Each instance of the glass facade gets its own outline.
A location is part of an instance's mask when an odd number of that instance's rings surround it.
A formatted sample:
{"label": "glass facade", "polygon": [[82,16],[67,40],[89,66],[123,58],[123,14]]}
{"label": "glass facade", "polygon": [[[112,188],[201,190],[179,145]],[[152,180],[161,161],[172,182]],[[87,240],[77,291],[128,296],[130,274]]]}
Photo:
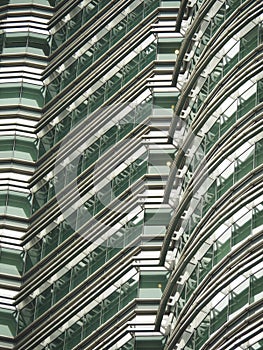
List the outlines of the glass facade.
{"label": "glass facade", "polygon": [[263,42],[262,8],[260,2],[251,0],[198,1],[120,0],[10,0],[0,2],[0,10],[4,17],[0,33],[0,219],[0,272],[1,284],[0,313],[0,349],[74,350],[81,349],[106,350],[195,350],[242,349],[257,350],[262,348],[261,319],[263,291],[262,240],[263,215],[262,192],[263,137],[262,120],[263,82],[261,50]]}
{"label": "glass facade", "polygon": [[[168,93],[164,92],[163,72],[156,72],[157,60],[169,69],[171,74],[175,58],[173,53],[174,45],[179,49],[182,39],[180,35],[168,35],[179,6],[179,2],[149,0],[135,1],[24,1],[1,2],[1,9],[6,15],[6,25],[0,35],[1,68],[0,77],[0,104],[3,109],[0,136],[0,157],[3,164],[9,164],[7,171],[11,181],[0,182],[0,216],[4,234],[0,257],[1,277],[6,286],[3,291],[0,308],[2,320],[0,342],[3,348],[17,347],[23,349],[68,349],[89,347],[101,349],[101,343],[106,348],[147,347],[163,345],[165,337],[159,332],[154,332],[153,326],[158,304],[168,279],[169,271],[158,265],[158,257],[167,221],[171,215],[170,207],[162,204],[162,193],[176,149],[167,143],[167,128],[172,116],[172,105],[178,97],[178,91],[170,88]],[[168,33],[163,35],[152,26],[167,27]],[[140,322],[150,327],[146,334],[141,334]],[[131,335],[130,324],[139,328],[134,339]],[[114,329],[118,330],[106,342],[102,338]],[[167,144],[160,148],[154,140],[159,134],[161,144]],[[151,86],[151,79],[160,81],[158,87]],[[146,320],[143,310],[147,310],[151,321]]]}
{"label": "glass facade", "polygon": [[[182,19],[181,30],[185,24],[189,26],[175,65],[174,83],[181,88],[181,93],[175,108],[175,117],[170,126],[170,136],[180,147],[171,167],[164,198],[174,209],[162,247],[160,261],[171,269],[171,274],[161,300],[156,319],[156,329],[168,329],[165,350],[180,349],[194,350],[201,349],[260,349],[262,340],[258,318],[263,291],[261,283],[262,273],[262,251],[259,243],[262,239],[262,137],[262,71],[258,59],[262,42],[262,15],[254,1],[224,1],[220,3],[197,2],[188,18]],[[184,67],[183,73],[177,70],[182,63]],[[247,326],[248,319],[251,326]]]}

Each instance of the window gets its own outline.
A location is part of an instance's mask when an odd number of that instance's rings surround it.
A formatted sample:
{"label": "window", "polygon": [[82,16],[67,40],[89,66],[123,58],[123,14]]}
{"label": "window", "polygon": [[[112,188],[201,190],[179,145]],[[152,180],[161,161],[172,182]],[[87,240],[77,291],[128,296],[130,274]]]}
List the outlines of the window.
{"label": "window", "polygon": [[144,235],[155,236],[166,233],[166,226],[169,221],[170,221],[171,215],[171,210],[169,209],[160,208],[156,208],[154,209],[147,209],[145,210],[144,229]]}
{"label": "window", "polygon": [[1,336],[14,337],[16,334],[16,322],[14,314],[11,310],[1,308],[0,311],[0,317],[1,321],[0,328],[0,334]]}
{"label": "window", "polygon": [[4,248],[1,248],[0,253],[0,267],[1,273],[4,273],[10,275],[19,275],[22,273],[23,267],[23,262],[21,252],[17,250]]}
{"label": "window", "polygon": [[168,60],[175,61],[176,59],[176,55],[175,51],[179,51],[182,40],[181,38],[161,38],[159,39],[158,52],[158,59],[163,60]]}
{"label": "window", "polygon": [[140,286],[139,293],[139,297],[142,298],[159,298],[161,297],[167,282],[167,272],[159,271],[160,272],[154,271],[156,272],[146,271],[142,271],[140,276],[140,280],[139,285]]}

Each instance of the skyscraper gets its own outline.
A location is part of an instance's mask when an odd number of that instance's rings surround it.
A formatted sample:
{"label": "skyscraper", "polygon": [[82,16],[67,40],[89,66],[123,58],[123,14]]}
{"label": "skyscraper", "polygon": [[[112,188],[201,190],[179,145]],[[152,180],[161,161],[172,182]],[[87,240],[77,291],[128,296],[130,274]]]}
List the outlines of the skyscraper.
{"label": "skyscraper", "polygon": [[172,165],[163,200],[174,208],[165,236],[160,256],[160,265],[165,264],[171,273],[157,313],[156,330],[162,328],[167,336],[165,349],[214,349],[263,349],[262,324],[263,269],[262,260],[262,227],[263,221],[262,188],[262,100],[263,96],[262,73],[262,3],[257,1],[211,1],[194,3],[191,12],[182,2],[177,21],[177,30],[186,28],[184,39],[175,66],[173,82],[180,90],[180,96],[176,105],[169,133],[174,144],[178,143],[178,152]]}
{"label": "skyscraper", "polygon": [[247,349],[254,350],[263,348],[261,317],[263,288],[262,243],[262,153],[263,139],[262,120],[263,79],[261,53],[263,37],[261,1],[176,1],[138,0],[132,1],[66,0],[7,0],[0,3],[1,19],[0,101],[1,105],[1,187],[0,191],[1,265],[0,346],[4,349],[90,349],[94,350],[163,349]]}

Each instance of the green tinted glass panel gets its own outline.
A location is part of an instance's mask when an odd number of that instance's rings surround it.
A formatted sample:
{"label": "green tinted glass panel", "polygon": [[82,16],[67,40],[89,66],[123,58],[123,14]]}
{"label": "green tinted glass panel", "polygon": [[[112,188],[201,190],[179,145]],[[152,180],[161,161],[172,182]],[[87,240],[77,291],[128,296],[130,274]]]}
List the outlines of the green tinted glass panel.
{"label": "green tinted glass panel", "polygon": [[0,214],[3,214],[1,215],[5,214],[6,210],[7,200],[7,192],[3,191],[0,191]]}
{"label": "green tinted glass panel", "polygon": [[259,295],[263,293],[263,276],[251,276],[250,281],[250,301],[253,302],[257,300],[258,300],[257,295]]}
{"label": "green tinted glass panel", "polygon": [[245,225],[239,226],[234,224],[232,227],[232,245],[238,244],[238,243],[242,241],[246,238],[251,234],[251,219],[244,224]]}
{"label": "green tinted glass panel", "polygon": [[259,166],[259,165],[263,164],[263,139],[261,140],[257,142],[256,141],[255,148],[255,166]]}
{"label": "green tinted glass panel", "polygon": [[42,241],[40,241],[38,242],[26,251],[25,266],[25,272],[26,272],[40,261],[42,248]]}
{"label": "green tinted glass panel", "polygon": [[167,281],[167,274],[165,273],[160,273],[142,272],[140,278],[140,288],[139,297],[144,298],[159,298],[161,297],[166,285]]}
{"label": "green tinted glass panel", "polygon": [[[210,321],[209,317],[206,317],[201,323],[198,327],[195,332],[195,343],[196,349],[200,349],[201,347],[209,337],[210,325]],[[220,319],[220,315],[215,315],[213,322],[215,326],[216,324],[215,322],[221,323],[224,318],[221,314],[221,318]]]}
{"label": "green tinted glass panel", "polygon": [[253,210],[252,227],[253,228],[255,228],[261,226],[263,223],[263,209],[262,205],[260,205],[256,207]]}
{"label": "green tinted glass panel", "polygon": [[216,264],[222,260],[230,251],[230,238],[223,243],[217,242],[215,244],[214,250],[215,248],[214,255],[214,264]]}
{"label": "green tinted glass panel", "polygon": [[69,271],[61,277],[54,283],[54,287],[53,291],[54,295],[53,303],[55,303],[66,295],[67,295],[70,289],[70,283],[71,271]]}
{"label": "green tinted glass panel", "polygon": [[0,317],[1,321],[0,326],[0,336],[13,337],[16,335],[16,321],[14,313],[10,310],[5,309],[1,308],[0,311]]}
{"label": "green tinted glass panel", "polygon": [[240,292],[236,292],[235,290],[231,293],[229,306],[229,310],[230,314],[231,314],[237,311],[247,304],[249,299],[249,289],[248,287],[246,288]]}
{"label": "green tinted glass panel", "polygon": [[5,85],[7,84],[1,84],[0,89],[0,105],[19,104],[20,100],[21,88],[21,86],[17,84],[11,84]]}
{"label": "green tinted glass panel", "polygon": [[20,137],[16,137],[15,143],[14,156],[15,158],[22,159],[30,161],[35,161],[37,157],[37,151],[36,144],[35,140],[31,139],[28,139]]}
{"label": "green tinted glass panel", "polygon": [[240,46],[240,58],[242,58],[244,57],[254,49],[257,47],[258,39],[258,27],[256,26],[250,31],[241,39]]}
{"label": "green tinted glass panel", "polygon": [[18,322],[18,333],[22,331],[24,329],[29,325],[31,324],[34,319],[35,304],[35,300],[34,300],[30,302],[24,307],[19,311]]}
{"label": "green tinted glass panel", "polygon": [[13,157],[14,143],[14,138],[12,137],[6,137],[2,136],[0,140],[0,158],[8,158]]}
{"label": "green tinted glass panel", "polygon": [[23,263],[22,256],[21,252],[13,249],[1,248],[0,253],[0,269],[1,273],[4,273],[10,275],[19,275],[22,273],[23,269]]}
{"label": "green tinted glass panel", "polygon": [[37,297],[36,306],[36,317],[40,316],[42,314],[50,308],[52,304],[52,299],[53,295],[52,291],[52,287],[49,287]]}
{"label": "green tinted glass panel", "polygon": [[25,194],[10,191],[8,195],[7,208],[6,212],[7,214],[26,218],[30,216],[31,210],[31,205],[29,201],[28,196]]}
{"label": "green tinted glass panel", "polygon": [[[135,346],[130,348],[127,348],[127,350],[162,350],[164,347],[164,341],[159,337],[136,337],[135,340]],[[121,350],[126,350],[125,348],[121,348]]]}
{"label": "green tinted glass panel", "polygon": [[48,234],[43,238],[43,248],[42,253],[44,258],[47,255],[58,246],[59,240],[59,227],[57,227],[54,229]]}
{"label": "green tinted glass panel", "polygon": [[25,105],[33,107],[42,107],[43,105],[44,98],[43,97],[43,92],[40,86],[25,84],[23,85],[21,102],[24,106]]}
{"label": "green tinted glass panel", "polygon": [[218,329],[227,321],[227,313],[228,309],[227,306],[225,307],[219,311],[215,309],[211,311],[211,333],[215,332]]}
{"label": "green tinted glass panel", "polygon": [[71,350],[74,346],[78,345],[81,340],[82,332],[82,328],[80,325],[76,324],[73,324],[65,333],[65,344],[63,350]]}

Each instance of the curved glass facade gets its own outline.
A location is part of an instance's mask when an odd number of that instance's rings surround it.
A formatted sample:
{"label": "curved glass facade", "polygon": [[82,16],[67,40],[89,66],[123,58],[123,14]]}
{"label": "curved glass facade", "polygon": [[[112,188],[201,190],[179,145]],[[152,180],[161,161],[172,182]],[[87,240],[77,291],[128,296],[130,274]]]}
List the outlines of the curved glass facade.
{"label": "curved glass facade", "polygon": [[[209,3],[203,2],[185,10],[186,17],[181,21],[181,32],[188,26],[176,64],[173,81],[182,92],[174,109],[174,118],[170,127],[171,140],[179,149],[172,165],[165,192],[165,199],[174,209],[164,240],[160,261],[172,271],[157,312],[156,329],[163,329],[167,336],[165,349],[262,349],[262,336],[260,329],[260,313],[263,293],[262,282],[263,271],[262,260],[262,164],[263,131],[262,126],[262,33],[262,12],[258,1],[216,1]],[[180,73],[178,66],[184,66]]]}

